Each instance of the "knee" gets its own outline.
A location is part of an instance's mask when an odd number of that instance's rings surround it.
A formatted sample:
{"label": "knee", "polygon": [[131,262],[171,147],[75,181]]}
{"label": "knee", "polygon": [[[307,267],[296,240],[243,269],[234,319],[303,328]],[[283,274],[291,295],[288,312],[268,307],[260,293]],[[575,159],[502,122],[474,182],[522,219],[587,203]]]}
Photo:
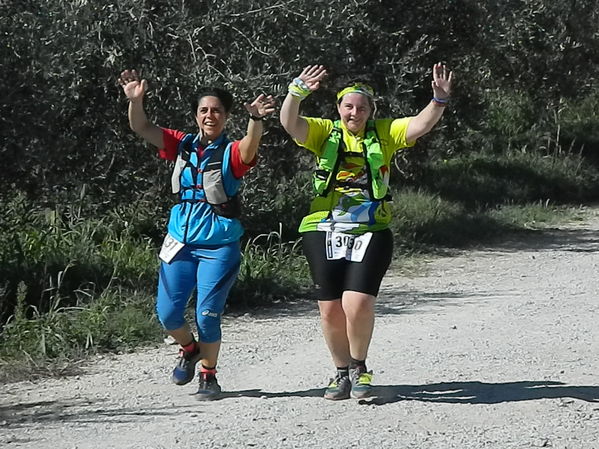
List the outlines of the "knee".
{"label": "knee", "polygon": [[180,312],[180,311],[173,307],[158,307],[156,308],[158,318],[163,327],[168,330],[173,330],[178,329],[185,325],[185,321],[184,314]]}
{"label": "knee", "polygon": [[221,313],[208,309],[200,310],[196,319],[197,323],[199,338],[201,342],[210,343],[216,342],[221,340]]}
{"label": "knee", "polygon": [[319,303],[320,317],[323,322],[333,325],[345,322],[345,314],[343,309],[341,306],[340,301],[323,301]]}
{"label": "knee", "polygon": [[357,300],[349,302],[345,308],[345,312],[348,320],[350,322],[359,320],[365,317],[374,314],[374,301],[367,299],[361,300]]}

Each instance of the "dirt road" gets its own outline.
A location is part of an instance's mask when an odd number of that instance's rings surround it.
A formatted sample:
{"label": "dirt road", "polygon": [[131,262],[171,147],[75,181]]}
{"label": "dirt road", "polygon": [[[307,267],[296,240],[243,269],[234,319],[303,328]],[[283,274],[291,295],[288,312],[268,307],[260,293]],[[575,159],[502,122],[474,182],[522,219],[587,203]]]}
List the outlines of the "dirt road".
{"label": "dirt road", "polygon": [[259,448],[504,448],[599,448],[599,216],[593,215],[588,221],[513,240],[507,240],[498,245],[430,261],[421,277],[388,274],[378,304],[377,322],[368,366],[375,371],[376,398],[335,402],[322,400],[322,390],[333,370],[322,339],[313,303],[309,302],[266,312],[263,316],[227,317],[218,377],[226,392],[222,400],[204,404],[194,399],[195,383],[178,388],[168,381],[176,355],[174,346],[163,346],[136,353],[96,358],[81,376],[0,385],[0,447],[5,448]]}

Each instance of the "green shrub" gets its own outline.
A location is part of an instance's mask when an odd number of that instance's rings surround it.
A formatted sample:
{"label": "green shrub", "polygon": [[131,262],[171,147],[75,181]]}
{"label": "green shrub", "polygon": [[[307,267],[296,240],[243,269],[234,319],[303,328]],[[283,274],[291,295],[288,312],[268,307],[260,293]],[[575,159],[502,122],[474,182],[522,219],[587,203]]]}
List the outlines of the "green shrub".
{"label": "green shrub", "polygon": [[404,189],[397,194],[393,205],[394,217],[391,226],[399,252],[436,251],[435,245],[443,247],[461,247],[484,241],[488,241],[511,232],[533,229],[575,218],[580,212],[579,208],[553,205],[549,200],[530,203],[516,203],[507,201],[503,204],[494,204],[485,208],[469,209],[459,202],[443,199],[437,194],[432,194],[422,190]]}
{"label": "green shrub", "polygon": [[53,371],[56,365],[69,365],[84,356],[101,351],[120,351],[127,350],[152,341],[158,341],[162,334],[153,313],[153,298],[136,292],[121,290],[105,290],[99,297],[89,297],[87,301],[76,306],[62,307],[60,296],[52,296],[50,309],[42,314],[34,305],[27,307],[25,303],[26,287],[20,282],[17,305],[14,314],[5,324],[0,335],[0,378],[4,377],[16,380],[21,376],[15,372],[15,363],[26,377],[38,371]]}
{"label": "green shrub", "polygon": [[431,191],[436,192],[444,198],[464,205],[471,209],[481,207],[491,207],[508,202],[524,204],[549,199],[557,203],[571,203],[575,204],[591,200],[599,194],[599,169],[584,163],[581,155],[564,153],[556,154],[545,154],[524,148],[520,150],[504,151],[500,153],[480,152],[460,155],[450,159],[432,161],[426,165],[420,184]]}
{"label": "green shrub", "polygon": [[482,213],[471,213],[460,203],[442,199],[438,194],[432,194],[422,190],[405,189],[395,195],[393,208],[394,212],[394,218],[391,225],[399,251],[409,251],[418,250],[430,245],[461,246],[476,240],[486,238],[505,230],[491,218]]}
{"label": "green shrub", "polygon": [[279,302],[304,296],[310,286],[308,266],[301,252],[299,241],[283,242],[281,228],[277,231],[255,237],[247,242],[243,250],[240,271],[238,279],[231,292],[228,303],[232,307],[242,307],[266,305],[273,302]]}

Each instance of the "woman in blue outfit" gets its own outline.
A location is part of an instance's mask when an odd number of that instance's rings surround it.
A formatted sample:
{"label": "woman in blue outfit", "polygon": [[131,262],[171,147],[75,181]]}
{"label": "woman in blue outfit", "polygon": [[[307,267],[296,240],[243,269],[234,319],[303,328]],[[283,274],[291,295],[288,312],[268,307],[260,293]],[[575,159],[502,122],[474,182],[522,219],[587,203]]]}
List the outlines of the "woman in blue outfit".
{"label": "woman in blue outfit", "polygon": [[[166,237],[160,253],[161,261],[156,308],[159,320],[167,331],[181,346],[178,362],[172,373],[172,381],[178,385],[187,384],[194,378],[197,363],[200,362],[198,399],[209,400],[218,397],[221,390],[216,377],[216,368],[221,342],[221,319],[227,296],[238,274],[240,261],[240,238],[244,230],[238,218],[239,210],[237,195],[241,179],[256,162],[257,152],[263,131],[263,118],[275,110],[272,96],[259,95],[253,102],[245,104],[249,119],[246,135],[240,140],[231,141],[225,133],[225,126],[233,105],[233,97],[228,91],[213,87],[201,89],[191,106],[199,131],[196,135],[157,126],[148,119],[142,106],[148,83],[134,70],[124,70],[118,80],[129,102],[128,115],[131,129],[146,141],[157,147],[160,158],[176,161],[172,181],[173,192],[179,194],[179,202],[171,210]],[[193,288],[197,288],[196,322],[198,334],[197,340],[185,320],[184,312]]]}

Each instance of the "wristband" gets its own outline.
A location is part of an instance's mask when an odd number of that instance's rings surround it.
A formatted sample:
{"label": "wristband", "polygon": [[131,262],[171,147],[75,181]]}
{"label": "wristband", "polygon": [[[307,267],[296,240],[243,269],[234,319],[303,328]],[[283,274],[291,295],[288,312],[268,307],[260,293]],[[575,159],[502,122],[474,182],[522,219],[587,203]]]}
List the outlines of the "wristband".
{"label": "wristband", "polygon": [[250,114],[249,118],[253,121],[262,121],[263,119],[263,117],[258,117],[251,114]]}
{"label": "wristband", "polygon": [[298,77],[293,80],[293,83],[303,90],[308,91],[310,90],[308,86],[301,78]]}
{"label": "wristband", "polygon": [[441,99],[443,98],[438,98],[433,96],[432,100],[435,105],[440,107],[444,107],[448,105],[449,101],[449,98]]}
{"label": "wristband", "polygon": [[308,97],[311,93],[311,91],[304,81],[299,78],[295,78],[288,86],[288,93],[296,97],[301,101]]}

